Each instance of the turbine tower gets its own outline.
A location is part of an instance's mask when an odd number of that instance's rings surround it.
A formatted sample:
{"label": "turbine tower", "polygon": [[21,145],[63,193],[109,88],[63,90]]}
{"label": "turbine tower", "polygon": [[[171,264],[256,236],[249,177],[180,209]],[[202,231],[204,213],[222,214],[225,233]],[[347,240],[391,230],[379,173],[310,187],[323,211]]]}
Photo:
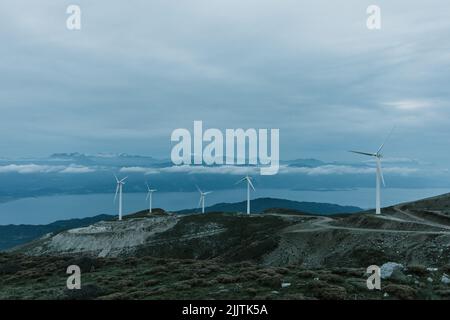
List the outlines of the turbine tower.
{"label": "turbine tower", "polygon": [[392,129],[390,133],[384,142],[378,149],[376,153],[371,153],[356,151],[350,151],[350,152],[363,155],[374,157],[376,162],[376,214],[381,214],[381,182],[385,187],[385,182],[382,170],[381,161],[383,157],[381,153],[385,145],[392,133],[394,129]]}
{"label": "turbine tower", "polygon": [[200,195],[199,206],[198,204],[199,208],[201,205],[202,209],[202,214],[205,213],[205,198],[208,194],[212,193],[212,191],[204,192],[197,186],[196,185],[198,192],[199,190]]}
{"label": "turbine tower", "polygon": [[151,189],[148,184],[148,183],[146,184],[148,191],[147,195],[146,200],[149,200],[149,213],[152,213],[152,194],[158,190],[154,189]]}
{"label": "turbine tower", "polygon": [[119,221],[123,220],[122,219],[122,188],[125,183],[124,181],[129,177],[122,178],[124,179],[119,180],[116,175],[114,175],[116,180],[117,185],[115,194],[114,201],[115,203],[118,193],[119,195]]}
{"label": "turbine tower", "polygon": [[246,181],[247,183],[247,214],[250,214],[250,188],[252,188],[255,192],[255,189],[251,180],[252,179],[251,177],[247,175],[236,183],[237,184]]}

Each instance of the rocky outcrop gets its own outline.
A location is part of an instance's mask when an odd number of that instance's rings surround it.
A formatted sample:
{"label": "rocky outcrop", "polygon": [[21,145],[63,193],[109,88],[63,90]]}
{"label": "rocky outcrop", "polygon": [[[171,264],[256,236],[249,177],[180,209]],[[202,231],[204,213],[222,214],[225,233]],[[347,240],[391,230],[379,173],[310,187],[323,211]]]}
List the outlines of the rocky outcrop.
{"label": "rocky outcrop", "polygon": [[34,255],[60,255],[78,253],[100,257],[125,255],[133,253],[138,247],[153,239],[154,236],[158,234],[174,227],[178,221],[177,216],[160,216],[144,218],[131,219],[120,221],[103,221],[87,227],[68,230],[51,237],[42,238],[38,241],[23,249],[27,254]]}

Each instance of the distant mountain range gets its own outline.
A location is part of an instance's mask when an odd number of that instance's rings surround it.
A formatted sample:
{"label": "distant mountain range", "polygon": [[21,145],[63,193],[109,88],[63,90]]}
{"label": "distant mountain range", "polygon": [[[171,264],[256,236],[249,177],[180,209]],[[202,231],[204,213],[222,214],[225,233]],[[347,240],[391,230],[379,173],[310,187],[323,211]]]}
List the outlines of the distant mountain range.
{"label": "distant mountain range", "polygon": [[[262,213],[268,209],[277,208],[287,209],[317,215],[329,215],[345,213],[354,213],[363,211],[363,209],[355,206],[344,206],[327,203],[305,202],[301,202],[282,199],[270,198],[259,198],[251,201],[251,211],[254,213]],[[243,202],[231,203],[221,203],[213,205],[214,206],[205,207],[205,212],[246,212],[247,201],[241,201]],[[184,214],[194,212],[200,212],[199,208],[195,209],[190,209],[178,211],[177,213]]]}
{"label": "distant mountain range", "polygon": [[[12,225],[0,226],[0,250],[4,250],[26,243],[50,233],[57,233],[66,230],[76,228],[85,227],[100,221],[111,220],[116,217],[112,215],[96,215],[98,216],[80,219],[74,219],[58,221],[45,225]],[[275,208],[280,208],[318,215],[329,215],[343,213],[354,213],[364,210],[360,208],[349,206],[342,206],[334,204],[325,203],[299,202],[281,199],[267,198],[252,199],[252,212],[257,213],[261,213],[268,209]],[[246,201],[235,203],[222,203],[206,208],[206,212],[244,212],[246,209]],[[197,209],[188,209],[175,212],[181,214],[194,213],[200,211]]]}

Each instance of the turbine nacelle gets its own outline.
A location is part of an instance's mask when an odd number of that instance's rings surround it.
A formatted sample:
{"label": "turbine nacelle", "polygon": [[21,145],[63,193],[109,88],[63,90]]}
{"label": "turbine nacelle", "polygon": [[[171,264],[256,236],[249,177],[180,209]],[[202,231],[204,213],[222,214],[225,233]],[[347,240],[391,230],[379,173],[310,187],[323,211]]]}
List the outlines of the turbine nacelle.
{"label": "turbine nacelle", "polygon": [[255,191],[255,189],[252,182],[252,178],[248,175],[244,177],[240,180],[235,183],[238,184],[242,182],[246,181],[249,186]]}

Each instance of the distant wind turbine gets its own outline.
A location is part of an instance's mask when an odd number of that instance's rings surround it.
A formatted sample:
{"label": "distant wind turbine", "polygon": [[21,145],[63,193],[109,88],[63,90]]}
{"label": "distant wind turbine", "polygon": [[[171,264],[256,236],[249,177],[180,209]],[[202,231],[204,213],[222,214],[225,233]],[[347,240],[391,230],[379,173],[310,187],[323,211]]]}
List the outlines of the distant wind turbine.
{"label": "distant wind turbine", "polygon": [[158,190],[154,189],[151,189],[148,184],[148,183],[146,184],[148,191],[147,195],[146,200],[149,200],[149,213],[152,213],[152,194]]}
{"label": "distant wind turbine", "polygon": [[381,146],[378,149],[376,153],[371,153],[356,151],[350,151],[350,152],[363,155],[374,157],[376,161],[376,167],[377,165],[376,172],[376,214],[381,214],[381,182],[385,187],[385,182],[382,170],[381,161],[383,157],[381,153],[386,143],[392,134],[394,128],[393,128],[388,136]]}
{"label": "distant wind turbine", "polygon": [[199,190],[200,195],[199,206],[198,204],[199,208],[201,205],[202,209],[202,213],[205,213],[205,198],[208,194],[212,193],[212,191],[204,192],[197,186],[196,185],[198,192]]}
{"label": "distant wind turbine", "polygon": [[251,177],[247,175],[236,183],[237,184],[238,184],[245,181],[247,182],[247,214],[250,214],[250,188],[252,188],[255,192],[255,189],[251,180],[252,179]]}
{"label": "distant wind turbine", "polygon": [[122,178],[124,179],[119,180],[116,175],[114,175],[116,180],[117,185],[115,194],[114,201],[115,203],[118,193],[119,195],[119,221],[123,220],[122,219],[122,188],[125,183],[124,181],[129,177]]}

